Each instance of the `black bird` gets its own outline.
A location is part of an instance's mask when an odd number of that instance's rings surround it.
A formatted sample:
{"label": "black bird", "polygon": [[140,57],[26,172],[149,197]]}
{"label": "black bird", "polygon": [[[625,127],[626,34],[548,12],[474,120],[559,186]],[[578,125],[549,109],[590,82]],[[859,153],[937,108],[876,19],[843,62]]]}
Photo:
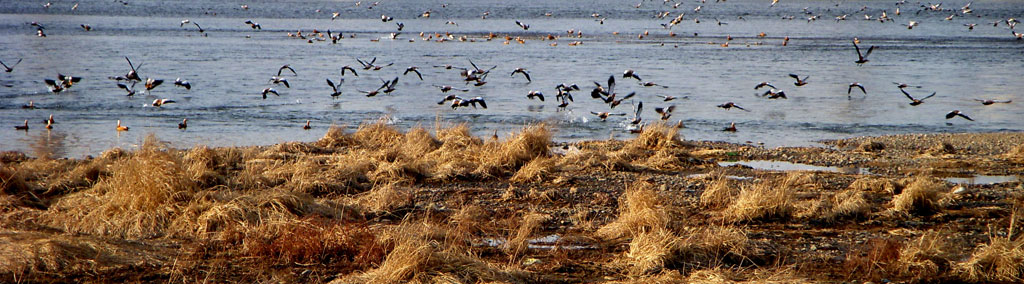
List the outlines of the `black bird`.
{"label": "black bird", "polygon": [[273,88],[265,88],[262,92],[262,96],[264,100],[267,98],[267,94],[270,93],[274,94],[275,96],[279,96],[279,93]]}
{"label": "black bird", "polygon": [[850,83],[848,87],[848,98],[852,91],[852,88],[856,87],[860,89],[864,94],[865,95],[867,95],[865,88],[859,83],[855,82],[854,83]]}
{"label": "black bird", "polygon": [[913,97],[902,88],[900,88],[900,90],[907,98],[911,100],[910,105],[912,106],[916,106],[922,104],[924,100],[934,96],[936,95],[936,91],[931,94],[927,96],[920,99],[917,99]]}
{"label": "black bird", "polygon": [[9,73],[12,72],[14,67],[21,63],[22,59],[18,59],[18,61],[14,63],[15,64],[9,66],[0,61],[0,66],[1,64],[4,68],[5,72]]}
{"label": "black bird", "polygon": [[642,111],[643,107],[643,103],[639,102],[634,109],[634,116],[633,118],[630,122],[631,124],[636,125],[640,123],[642,119],[640,115]]}
{"label": "black bird", "polygon": [[487,108],[485,101],[482,97],[477,97],[470,99],[464,99],[457,97],[453,101],[451,106],[454,110],[459,107],[466,107],[472,105],[475,109],[478,104],[485,109]]}
{"label": "black bird", "polygon": [[517,20],[516,19],[515,23],[524,30],[529,30],[530,26],[521,22]]}
{"label": "black bird", "polygon": [[674,105],[670,105],[669,107],[665,108],[663,108],[659,107],[655,108],[655,112],[661,115],[661,120],[668,120],[671,116],[671,114],[674,110],[676,106]]}
{"label": "black bird", "polygon": [[729,127],[722,129],[722,131],[731,132],[736,132],[737,130],[734,122],[732,122]]}
{"label": "black bird", "polygon": [[206,31],[196,22],[191,22],[198,28],[198,32],[200,33],[204,33]]}
{"label": "black bird", "polygon": [[862,54],[856,42],[854,40],[853,44],[857,52],[859,60],[855,61],[858,65],[861,65],[869,61],[867,58],[875,48],[875,46],[870,46],[866,53]]}
{"label": "black bird", "polygon": [[642,79],[636,74],[634,70],[630,69],[628,69],[623,72],[623,78],[627,78],[631,77],[637,80],[638,81],[642,81]]}
{"label": "black bird", "polygon": [[129,58],[126,56],[125,58],[127,62],[128,62],[131,69],[124,77],[127,80],[141,81],[141,78],[137,72],[138,68],[141,68],[142,64],[140,64],[137,69],[137,67],[133,65]]}
{"label": "black bird", "polygon": [[997,103],[1011,103],[1012,101],[1013,100],[1008,100],[1002,101],[987,99],[984,100],[980,99],[973,99],[976,101],[980,102],[984,105],[991,105]]}
{"label": "black bird", "polygon": [[259,29],[261,30],[262,28],[260,24],[252,21],[253,20],[247,20],[245,23],[250,25],[251,28],[255,30],[255,29]]}
{"label": "black bird", "polygon": [[187,127],[187,118],[184,118],[182,122],[178,124],[178,129],[186,129]]}
{"label": "black bird", "polygon": [[274,84],[283,84],[287,87],[285,88],[290,88],[290,85],[286,78],[276,76],[272,76],[272,77],[269,81],[273,83]]}
{"label": "black bird", "polygon": [[457,90],[455,91],[467,92],[470,90],[466,89],[457,89],[452,86],[448,85],[438,86],[440,85],[434,85],[434,86],[439,88],[442,92],[443,93],[447,93],[448,91]]}
{"label": "black bird", "polygon": [[347,66],[342,67],[341,71],[341,75],[343,76],[345,75],[345,71],[348,70],[355,76],[358,77],[356,70],[351,67],[346,65]]}
{"label": "black bird", "polygon": [[529,74],[526,69],[522,68],[516,68],[510,75],[510,77],[514,76],[515,74],[519,73],[523,74],[528,81],[528,82],[532,82],[531,78]]}
{"label": "black bird", "polygon": [[137,81],[131,81],[131,87],[123,83],[119,82],[117,84],[118,87],[125,90],[127,92],[127,96],[132,96],[137,92],[134,88]]}
{"label": "black bird", "polygon": [[186,90],[190,90],[191,88],[191,84],[187,81],[179,79],[181,78],[176,78],[175,82],[174,80],[174,85],[186,88]]}
{"label": "black bird", "polygon": [[384,81],[384,83],[380,89],[386,94],[391,94],[389,93],[396,91],[395,87],[400,77],[396,77],[392,80],[388,81]]}
{"label": "black bird", "polygon": [[790,73],[789,76],[797,80],[796,81],[794,84],[794,85],[798,86],[802,86],[808,84],[807,80],[809,77],[810,76],[806,76],[802,79],[800,79],[799,75]]}
{"label": "black bird", "polygon": [[423,79],[421,74],[418,70],[418,67],[414,66],[410,66],[404,71],[403,75],[407,75],[410,72],[414,72],[422,82]]}
{"label": "black bird", "polygon": [[339,86],[344,83],[344,78],[340,79],[338,84],[337,85],[332,81],[328,78],[329,79],[326,79],[327,84],[333,89],[333,91],[330,95],[332,96],[330,97],[335,97],[339,96],[343,93],[337,89]]}
{"label": "black bird", "polygon": [[541,92],[537,91],[530,91],[527,95],[526,97],[532,100],[532,99],[536,98],[543,102],[545,100],[544,96]]}
{"label": "black bird", "polygon": [[304,130],[310,130],[311,128],[310,123],[312,122],[309,120],[307,120],[305,125],[303,127]]}
{"label": "black bird", "polygon": [[35,106],[33,101],[30,100],[28,104],[24,105],[21,106],[22,109],[36,109],[36,106]]}
{"label": "black bird", "polygon": [[614,99],[615,95],[609,97],[610,101],[605,101],[610,104],[610,108],[614,108],[619,105],[623,101],[632,97],[636,95],[635,91],[630,93],[616,100]]}
{"label": "black bird", "polygon": [[741,110],[748,111],[750,111],[737,105],[732,102],[727,102],[727,103],[716,106],[720,108],[727,109],[736,108]]}
{"label": "black bird", "polygon": [[599,112],[595,112],[591,111],[591,113],[597,116],[602,120],[600,121],[606,121],[606,119],[610,116],[624,116],[627,114],[623,113],[619,113]]}
{"label": "black bird", "polygon": [[293,75],[297,75],[297,74],[293,68],[288,64],[286,64],[282,66],[278,69],[277,76],[281,76],[282,72],[287,69],[293,73]]}
{"label": "black bird", "polygon": [[788,99],[784,91],[783,91],[773,88],[760,95],[763,97],[767,97],[769,99],[780,99],[778,98],[784,99]]}
{"label": "black bird", "polygon": [[962,111],[957,110],[953,110],[945,115],[946,120],[947,119],[951,119],[957,116],[959,116],[970,121],[974,121],[974,120],[961,112]]}
{"label": "black bird", "polygon": [[29,120],[25,120],[24,123],[24,125],[18,125],[14,126],[16,130],[22,130],[26,131],[29,130],[28,121]]}
{"label": "black bird", "polygon": [[45,84],[49,87],[50,91],[54,93],[58,93],[64,90],[65,89],[63,85],[52,79],[44,79]]}
{"label": "black bird", "polygon": [[772,88],[777,88],[769,82],[761,82],[755,86],[754,89],[756,90],[766,86]]}

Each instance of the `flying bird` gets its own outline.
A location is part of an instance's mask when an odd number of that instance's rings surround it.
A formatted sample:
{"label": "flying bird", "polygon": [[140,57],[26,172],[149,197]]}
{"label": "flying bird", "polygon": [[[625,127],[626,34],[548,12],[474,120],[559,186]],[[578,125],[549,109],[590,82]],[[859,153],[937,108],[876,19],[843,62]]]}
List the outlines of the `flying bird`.
{"label": "flying bird", "polygon": [[907,98],[911,100],[910,105],[912,106],[916,106],[922,104],[924,100],[934,96],[936,95],[936,91],[931,94],[927,96],[920,99],[917,99],[913,97],[907,92],[906,92],[904,88],[900,88],[900,90]]}
{"label": "flying bird", "polygon": [[289,84],[288,80],[282,77],[274,76],[272,76],[272,77],[269,81],[273,83],[274,84],[282,84],[286,86],[286,88],[290,88],[290,84]]}
{"label": "flying bird", "polygon": [[624,116],[627,114],[623,113],[619,113],[599,112],[595,112],[591,111],[591,113],[595,115],[603,121],[607,121],[605,120],[610,116]]}
{"label": "flying bird", "polygon": [[4,68],[5,72],[9,73],[13,71],[14,70],[13,68],[22,62],[23,59],[18,59],[14,64],[9,66],[0,61],[0,66],[1,64]]}
{"label": "flying bird", "polygon": [[661,120],[667,120],[671,117],[671,113],[673,112],[676,107],[675,105],[670,105],[669,107],[665,108],[663,108],[659,107],[655,108],[655,112],[661,115]]}
{"label": "flying bird", "polygon": [[962,111],[957,110],[953,110],[945,115],[946,120],[950,119],[955,118],[953,117],[959,116],[970,121],[974,121],[974,120],[961,112]]}
{"label": "flying bird", "polygon": [[627,78],[631,77],[637,80],[638,81],[642,81],[642,80],[634,70],[630,69],[626,69],[623,73],[623,78]]}
{"label": "flying bird", "polygon": [[255,22],[251,20],[247,20],[245,23],[250,25],[251,28],[255,30],[258,29],[260,29],[261,31],[262,28],[260,24]]}
{"label": "flying bird", "polygon": [[727,110],[732,108],[736,108],[741,110],[748,111],[750,110],[748,110],[739,106],[732,102],[729,102],[716,106]]}
{"label": "flying bird", "polygon": [[147,91],[151,90],[162,84],[164,80],[149,78],[148,77],[145,83],[145,87]]}
{"label": "flying bird", "polygon": [[545,99],[544,95],[541,92],[537,91],[530,91],[527,95],[526,97],[531,100],[535,98],[536,98],[543,102]]}
{"label": "flying bird", "polygon": [[870,46],[866,53],[862,54],[856,42],[852,42],[856,50],[859,59],[854,62],[860,65],[861,65],[869,61],[867,58],[875,48],[875,46]]}
{"label": "flying bird", "polygon": [[853,88],[856,87],[860,89],[863,93],[865,95],[867,95],[865,88],[860,83],[856,82],[852,83],[850,83],[848,87],[848,98],[849,98]]}
{"label": "flying bird", "polygon": [[766,86],[772,88],[777,88],[769,82],[764,81],[766,82],[761,82],[754,87],[755,91],[756,90]]}
{"label": "flying bird", "polygon": [[156,107],[160,107],[165,104],[174,103],[176,103],[176,101],[169,99],[164,98],[162,99],[156,99],[152,102],[152,106]]}
{"label": "flying bird", "polygon": [[174,85],[178,86],[183,87],[187,90],[189,90],[191,89],[191,85],[188,81],[182,80],[180,79],[182,78],[176,78],[174,82]]}
{"label": "flying bird", "polygon": [[275,96],[279,96],[279,93],[273,88],[265,88],[262,92],[262,96],[264,100],[267,98],[267,94],[270,93],[274,94]]}
{"label": "flying bird", "polygon": [[281,75],[284,70],[288,70],[292,72],[294,76],[298,74],[295,71],[289,64],[286,64],[282,66],[278,69],[277,76],[281,76]]}
{"label": "flying bird", "polygon": [[789,76],[797,80],[794,83],[794,85],[798,86],[802,86],[808,84],[807,78],[808,80],[809,76],[805,76],[802,80],[799,76],[799,75],[791,73]]}
{"label": "flying bird", "polygon": [[1007,104],[1012,102],[1012,100],[1003,100],[1003,101],[987,99],[973,99],[976,101],[980,102],[984,105],[990,105],[998,103],[1007,103]]}
{"label": "flying bird", "polygon": [[510,78],[511,77],[518,73],[522,74],[528,81],[528,82],[532,82],[531,78],[529,74],[526,69],[522,68],[517,68],[510,74]]}
{"label": "flying bird", "polygon": [[332,81],[328,78],[327,80],[326,78],[326,83],[331,87],[333,91],[330,95],[332,97],[336,97],[341,95],[342,93],[338,88],[340,85],[344,83],[344,78],[340,79],[337,85]]}
{"label": "flying bird", "polygon": [[516,19],[515,23],[524,30],[529,30],[530,26],[521,22],[517,20]]}
{"label": "flying bird", "polygon": [[407,75],[410,72],[414,72],[422,82],[423,79],[421,74],[418,70],[418,67],[414,66],[410,66],[404,71],[403,75]]}
{"label": "flying bird", "polygon": [[348,70],[355,76],[358,77],[358,75],[356,72],[356,70],[351,67],[347,65],[341,68],[341,75],[343,76],[345,75],[345,71]]}

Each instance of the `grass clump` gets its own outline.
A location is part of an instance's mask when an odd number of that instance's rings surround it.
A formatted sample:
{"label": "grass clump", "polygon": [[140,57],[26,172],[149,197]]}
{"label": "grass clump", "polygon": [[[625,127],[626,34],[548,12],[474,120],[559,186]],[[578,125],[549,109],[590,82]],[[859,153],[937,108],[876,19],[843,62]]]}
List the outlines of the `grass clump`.
{"label": "grass clump", "polygon": [[950,266],[951,250],[952,248],[946,240],[944,234],[932,231],[926,233],[902,246],[899,251],[897,259],[893,265],[897,274],[906,277],[910,277],[914,279],[926,279],[943,274],[948,271]]}
{"label": "grass clump", "polygon": [[945,196],[945,187],[940,183],[929,177],[918,177],[911,182],[902,192],[894,197],[892,201],[892,210],[901,213],[923,215],[929,215],[942,209],[941,199]]}
{"label": "grass clump", "polygon": [[101,180],[91,189],[69,195],[60,199],[47,214],[51,223],[71,232],[118,236],[124,238],[139,238],[161,236],[180,208],[179,203],[189,200],[195,192],[197,187],[185,170],[185,165],[179,156],[159,142],[152,136],[148,136],[139,151],[129,158],[114,163],[111,176]]}
{"label": "grass clump", "polygon": [[699,200],[701,205],[707,208],[720,208],[729,204],[740,192],[737,182],[730,179],[720,172],[709,175],[713,181],[708,185],[702,193]]}
{"label": "grass clump", "polygon": [[777,180],[767,181],[743,187],[733,203],[728,206],[722,213],[726,220],[734,222],[739,222],[777,218],[786,218],[791,216],[795,209],[795,203],[796,185],[808,179],[805,174],[792,174],[783,180]]}
{"label": "grass clump", "polygon": [[653,185],[645,182],[639,182],[627,187],[625,192],[619,201],[619,214],[616,220],[598,229],[597,236],[607,239],[625,238],[631,238],[645,232],[649,232],[666,228],[670,220],[659,195],[653,189]]}

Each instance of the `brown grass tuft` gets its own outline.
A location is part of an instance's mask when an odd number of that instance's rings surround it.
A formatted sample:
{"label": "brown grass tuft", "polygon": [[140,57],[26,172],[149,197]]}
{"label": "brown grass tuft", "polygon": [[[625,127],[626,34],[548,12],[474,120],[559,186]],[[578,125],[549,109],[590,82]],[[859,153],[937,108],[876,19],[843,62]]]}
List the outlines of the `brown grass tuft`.
{"label": "brown grass tuft", "polygon": [[625,256],[628,260],[629,267],[632,274],[641,275],[655,273],[664,268],[666,261],[675,256],[682,240],[669,230],[663,228],[659,228],[651,231],[643,231],[633,237],[628,246],[629,248]]}
{"label": "brown grass tuft", "polygon": [[510,175],[523,166],[532,160],[538,158],[550,156],[551,133],[544,124],[527,126],[507,141],[499,143],[490,143],[485,145],[483,152],[477,153],[480,157],[480,162],[474,173],[482,177],[502,177]]}
{"label": "brown grass tuft", "polygon": [[405,188],[394,184],[389,184],[376,186],[371,190],[363,193],[357,196],[354,203],[363,209],[359,211],[370,213],[388,214],[397,209],[408,206],[413,205],[413,194],[409,188]]}
{"label": "brown grass tuft", "polygon": [[740,192],[737,182],[730,179],[725,176],[720,172],[717,172],[710,175],[713,181],[705,188],[700,197],[700,201],[701,205],[707,208],[717,209],[728,205]]}
{"label": "brown grass tuft", "polygon": [[734,222],[753,221],[753,220],[777,218],[787,218],[793,214],[795,207],[795,198],[796,190],[793,184],[803,179],[797,175],[792,175],[784,180],[772,180],[745,186],[741,190],[735,201],[731,204],[722,212],[725,219]]}
{"label": "brown grass tuft", "polygon": [[528,242],[530,238],[541,226],[545,222],[550,219],[550,216],[538,213],[529,213],[522,217],[517,229],[515,231],[508,239],[504,248],[509,257],[510,263],[513,263],[526,252],[528,246]]}
{"label": "brown grass tuft", "polygon": [[633,139],[628,141],[627,147],[631,146],[644,149],[655,150],[680,146],[682,137],[679,134],[679,128],[661,122],[657,122],[646,126],[643,132]]}
{"label": "brown grass tuft", "polygon": [[510,179],[511,182],[523,183],[534,182],[544,182],[552,179],[552,176],[560,171],[560,167],[557,159],[550,157],[541,157],[532,160],[518,170]]}
{"label": "brown grass tuft", "polygon": [[829,222],[833,222],[848,218],[858,218],[867,216],[871,211],[872,206],[867,199],[865,193],[855,190],[847,189],[832,196],[828,201],[828,205],[825,211],[818,217],[822,220]]}
{"label": "brown grass tuft", "polygon": [[929,177],[918,177],[899,194],[894,197],[892,201],[892,210],[902,213],[924,215],[929,215],[940,210],[943,206],[940,202],[944,196],[946,191],[944,185]]}
{"label": "brown grass tuft", "polygon": [[196,188],[186,171],[181,157],[151,136],[146,139],[140,150],[128,159],[116,162],[111,176],[102,180],[91,189],[63,197],[48,211],[50,223],[72,232],[119,236],[125,238],[143,238],[163,235],[165,229],[178,209],[177,203],[190,199]]}
{"label": "brown grass tuft", "polygon": [[627,237],[635,237],[641,233],[659,229],[667,228],[669,220],[669,216],[665,210],[658,193],[653,190],[653,185],[645,182],[637,182],[632,185],[627,187],[625,192],[619,201],[619,214],[616,220],[599,228],[595,235],[607,239],[613,239]]}
{"label": "brown grass tuft", "polygon": [[895,272],[903,276],[921,280],[935,277],[944,273],[949,269],[952,257],[951,248],[945,238],[945,234],[932,231],[926,233],[902,246],[899,251],[897,259],[893,264]]}
{"label": "brown grass tuft", "polygon": [[1024,163],[1024,144],[1016,146],[1003,155],[1006,158],[1016,163]]}

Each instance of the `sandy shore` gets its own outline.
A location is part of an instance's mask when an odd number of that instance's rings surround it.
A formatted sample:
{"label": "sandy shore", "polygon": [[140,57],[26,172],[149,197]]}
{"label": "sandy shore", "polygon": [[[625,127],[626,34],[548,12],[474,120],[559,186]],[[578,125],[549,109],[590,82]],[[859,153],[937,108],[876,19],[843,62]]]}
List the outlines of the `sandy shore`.
{"label": "sandy shore", "polygon": [[[171,149],[153,138],[137,151],[112,150],[89,160],[42,160],[4,152],[0,172],[0,282],[102,281],[219,282],[331,282],[340,283],[445,282],[449,283],[626,282],[838,282],[925,281],[1012,282],[1024,279],[1024,238],[1019,237],[1024,191],[1019,177],[1024,171],[1024,133],[905,135],[856,138],[823,142],[827,147],[766,148],[749,145],[683,140],[671,126],[654,125],[632,140],[554,143],[543,125],[493,137],[472,137],[465,126],[401,131],[382,124],[370,124],[351,134],[332,129],[320,141],[259,147]],[[822,167],[823,171],[776,171],[740,166],[721,167],[719,161],[783,161]],[[1000,176],[995,184],[956,184],[949,177]]]}

